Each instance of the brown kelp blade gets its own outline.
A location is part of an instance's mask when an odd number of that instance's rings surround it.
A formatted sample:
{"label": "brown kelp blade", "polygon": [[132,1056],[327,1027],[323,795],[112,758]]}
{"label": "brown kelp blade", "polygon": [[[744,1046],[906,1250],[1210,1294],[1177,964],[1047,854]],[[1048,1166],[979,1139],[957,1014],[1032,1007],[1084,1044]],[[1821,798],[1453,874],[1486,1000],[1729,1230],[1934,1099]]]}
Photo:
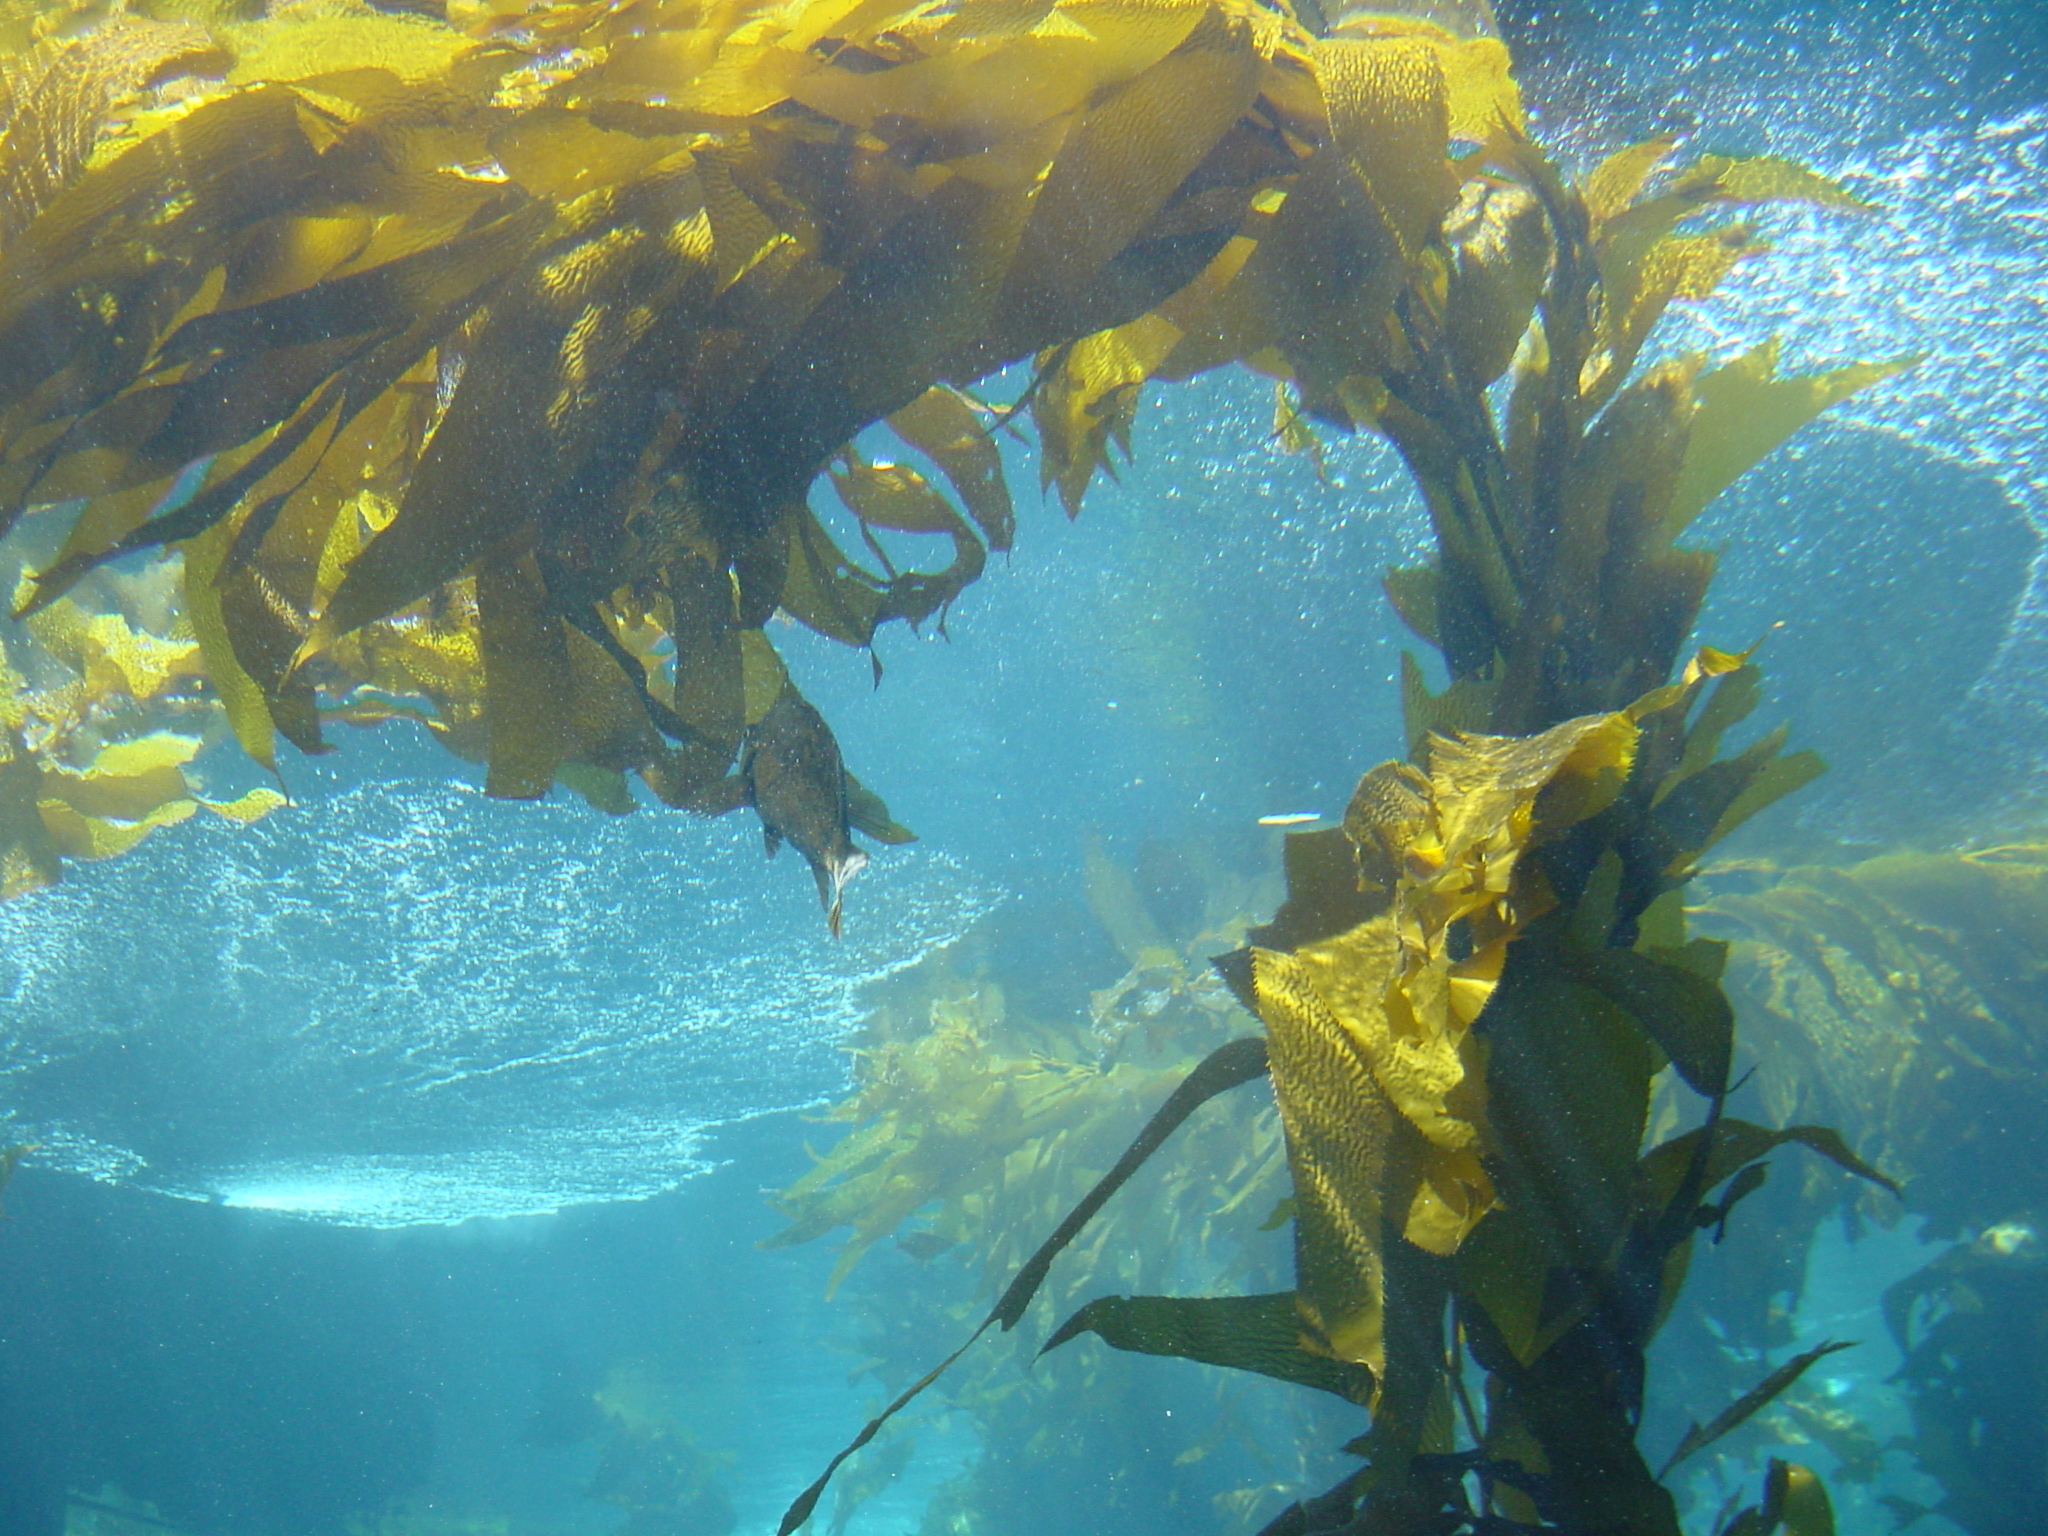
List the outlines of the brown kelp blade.
{"label": "brown kelp blade", "polygon": [[1826,1356],[1854,1346],[1856,1341],[1830,1341],[1804,1352],[1774,1370],[1705,1426],[1693,1424],[1658,1474],[1660,1481],[1688,1457],[1725,1436],[1774,1400],[1800,1378],[1806,1370]]}
{"label": "brown kelp blade", "polygon": [[1058,1254],[1078,1235],[1090,1219],[1197,1108],[1215,1096],[1267,1074],[1266,1044],[1262,1037],[1248,1036],[1227,1043],[1211,1053],[1181,1082],[1110,1171],[1104,1175],[1024,1265],[988,1315],[962,1345],[875,1415],[789,1507],[778,1528],[778,1536],[788,1536],[806,1522],[839,1466],[874,1438],[884,1424],[940,1377],[994,1322],[1007,1331],[1021,1318]]}

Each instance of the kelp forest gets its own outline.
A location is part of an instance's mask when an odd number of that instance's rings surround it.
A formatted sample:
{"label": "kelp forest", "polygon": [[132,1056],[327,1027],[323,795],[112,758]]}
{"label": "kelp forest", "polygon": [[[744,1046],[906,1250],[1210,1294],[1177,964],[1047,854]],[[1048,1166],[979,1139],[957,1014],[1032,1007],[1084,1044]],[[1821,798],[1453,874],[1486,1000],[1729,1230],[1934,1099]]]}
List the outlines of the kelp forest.
{"label": "kelp forest", "polygon": [[[877,634],[972,624],[961,595],[1031,543],[1012,503],[1020,473],[1089,530],[1089,488],[1145,454],[1145,409],[1198,375],[1247,370],[1271,386],[1271,430],[1242,451],[1312,457],[1354,436],[1388,442],[1428,514],[1427,559],[1348,578],[1413,632],[1398,683],[1406,756],[1362,769],[1341,815],[1286,831],[1263,875],[1189,839],[1132,856],[1077,827],[1075,889],[1095,931],[1019,975],[991,921],[869,989],[844,1094],[811,1125],[812,1170],[773,1194],[784,1247],[842,1234],[831,1282],[875,1409],[779,1524],[845,1531],[942,1418],[977,1447],[925,1510],[929,1536],[1156,1529],[1290,1536],[1832,1536],[1842,1490],[1899,1456],[1936,1492],[1888,1507],[1984,1536],[2033,1531],[2048,1494],[2048,1275],[2033,1244],[2048,1033],[2048,846],[2027,831],[1847,852],[1752,820],[1823,774],[1798,721],[1770,717],[1771,635],[1699,632],[1718,555],[1690,532],[1721,493],[1828,410],[1915,367],[1911,354],[1788,366],[1770,333],[1699,351],[1678,319],[1770,251],[1774,219],[1881,226],[1886,209],[1790,157],[1705,151],[1674,132],[1581,164],[1546,147],[1486,0],[1372,7],[1294,0],[173,0],[0,3],[0,548],[0,895],[31,903],[78,864],[177,841],[190,821],[290,818],[295,765],[379,730],[429,735],[503,800],[573,793],[599,814],[747,816],[809,867],[825,946],[863,921],[862,869],[913,837],[883,801],[966,792],[846,755],[784,656],[800,629],[883,665]],[[1887,1294],[1909,1434],[1885,1444],[1815,1385],[1849,1337],[1795,1350],[1785,1305],[1824,1226],[1890,1229],[1910,1216],[1954,1248]],[[1127,1408],[1148,1372],[1208,1373],[1215,1422],[1162,1451]],[[698,1466],[683,1502],[618,1492],[633,1536],[733,1527]],[[1231,1405],[1244,1372],[1284,1411],[1254,1434]],[[1720,1347],[1660,1351],[1660,1331]]]}

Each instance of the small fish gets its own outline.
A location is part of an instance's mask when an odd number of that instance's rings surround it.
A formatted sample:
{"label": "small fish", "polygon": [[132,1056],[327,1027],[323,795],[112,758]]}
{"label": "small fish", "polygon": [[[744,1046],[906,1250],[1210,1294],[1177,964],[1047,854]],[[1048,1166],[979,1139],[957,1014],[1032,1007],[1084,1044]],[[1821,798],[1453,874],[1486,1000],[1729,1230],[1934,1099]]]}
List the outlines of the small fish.
{"label": "small fish", "polygon": [[921,1264],[954,1246],[954,1242],[928,1230],[921,1230],[908,1233],[897,1239],[895,1246]]}
{"label": "small fish", "polygon": [[1290,812],[1264,815],[1257,818],[1257,825],[1268,827],[1293,827],[1324,820],[1320,813],[1310,812]]}
{"label": "small fish", "polygon": [[849,823],[846,778],[839,748],[823,717],[791,687],[785,686],[761,720],[748,730],[740,766],[748,797],[762,821],[767,854],[772,857],[785,840],[798,849],[812,868],[833,938],[841,937],[843,888],[867,865],[867,855],[852,843]]}

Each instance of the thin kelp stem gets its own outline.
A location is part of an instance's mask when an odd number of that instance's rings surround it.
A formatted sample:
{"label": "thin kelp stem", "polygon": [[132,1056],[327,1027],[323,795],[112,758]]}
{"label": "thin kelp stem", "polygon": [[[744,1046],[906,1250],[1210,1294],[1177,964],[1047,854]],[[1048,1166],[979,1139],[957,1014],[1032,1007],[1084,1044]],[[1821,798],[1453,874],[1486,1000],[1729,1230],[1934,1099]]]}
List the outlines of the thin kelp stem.
{"label": "thin kelp stem", "polygon": [[870,1441],[886,1422],[929,1387],[995,1323],[1008,1332],[1021,1319],[1057,1258],[1102,1207],[1202,1104],[1221,1094],[1268,1074],[1267,1042],[1259,1036],[1236,1039],[1212,1051],[1171,1093],[1112,1168],[1084,1196],[1024,1264],[988,1314],[960,1347],[907,1389],[875,1416],[790,1506],[779,1525],[779,1536],[787,1536],[807,1521],[839,1465]]}

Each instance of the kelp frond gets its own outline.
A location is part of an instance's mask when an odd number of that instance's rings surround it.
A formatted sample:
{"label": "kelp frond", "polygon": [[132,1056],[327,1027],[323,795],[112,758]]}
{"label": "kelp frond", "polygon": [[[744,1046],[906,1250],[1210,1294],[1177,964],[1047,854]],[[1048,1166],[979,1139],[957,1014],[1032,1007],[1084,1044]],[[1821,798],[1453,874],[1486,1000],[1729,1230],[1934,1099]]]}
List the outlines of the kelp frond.
{"label": "kelp frond", "polygon": [[[811,861],[831,910],[857,858],[850,832],[902,831],[843,767],[776,666],[762,625],[777,612],[857,648],[889,624],[939,622],[1014,527],[987,414],[960,388],[1017,359],[1038,358],[1042,467],[1072,501],[1127,426],[1141,380],[1262,356],[1319,379],[1333,339],[1374,335],[1460,185],[1449,142],[1521,120],[1498,40],[1399,16],[1353,17],[1324,38],[1254,0],[1061,1],[1025,18],[1001,0],[952,6],[565,4],[482,18],[478,32],[335,1],[240,23],[108,23],[42,42],[9,62],[0,172],[0,531],[28,508],[84,500],[22,606],[42,610],[115,557],[182,548],[188,611],[206,676],[246,750],[273,764],[276,738],[324,751],[324,719],[422,718],[452,750],[484,761],[491,794],[531,798],[564,781],[612,810],[631,806],[630,777],[667,804],[712,813],[750,803]],[[866,559],[840,549],[806,500],[824,471],[859,528]],[[762,807],[763,771],[805,739],[779,812]],[[853,440],[886,421],[911,458],[870,457]],[[951,559],[917,568],[901,540],[941,540]]]}

